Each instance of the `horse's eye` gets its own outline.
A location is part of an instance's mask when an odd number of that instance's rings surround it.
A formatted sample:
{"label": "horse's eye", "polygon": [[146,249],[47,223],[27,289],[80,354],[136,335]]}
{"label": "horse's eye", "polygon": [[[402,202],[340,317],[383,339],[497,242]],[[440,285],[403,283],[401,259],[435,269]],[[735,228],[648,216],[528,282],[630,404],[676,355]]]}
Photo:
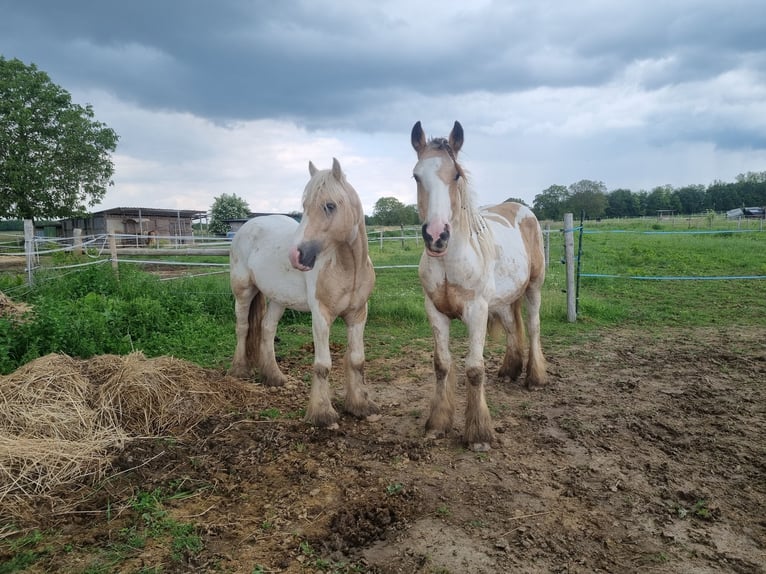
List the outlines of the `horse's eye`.
{"label": "horse's eye", "polygon": [[454,177],[454,181],[457,181],[460,177],[460,172],[457,172]]}
{"label": "horse's eye", "polygon": [[329,216],[333,214],[337,207],[337,205],[333,202],[329,202],[324,205],[324,209],[325,213]]}

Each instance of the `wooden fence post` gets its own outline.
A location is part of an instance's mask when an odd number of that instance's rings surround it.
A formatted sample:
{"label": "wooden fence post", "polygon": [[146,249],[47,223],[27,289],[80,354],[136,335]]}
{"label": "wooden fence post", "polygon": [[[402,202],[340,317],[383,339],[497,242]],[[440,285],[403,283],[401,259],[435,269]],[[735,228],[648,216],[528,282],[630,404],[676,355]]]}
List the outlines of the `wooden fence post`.
{"label": "wooden fence post", "polygon": [[34,227],[33,220],[29,219],[25,219],[23,223],[24,225],[24,238],[25,252],[26,266],[28,277],[28,286],[32,287],[34,280],[35,250],[34,239]]}
{"label": "wooden fence post", "polygon": [[114,233],[108,233],[108,240],[110,252],[111,264],[114,271],[117,272],[118,270],[117,251],[116,238]]}
{"label": "wooden fence post", "polygon": [[77,255],[81,255],[84,253],[82,241],[82,229],[78,228],[73,228],[73,252]]}
{"label": "wooden fence post", "polygon": [[573,223],[573,213],[565,213],[564,218],[565,256],[566,270],[566,288],[567,310],[567,321],[571,323],[576,322],[577,318],[576,301],[575,273]]}

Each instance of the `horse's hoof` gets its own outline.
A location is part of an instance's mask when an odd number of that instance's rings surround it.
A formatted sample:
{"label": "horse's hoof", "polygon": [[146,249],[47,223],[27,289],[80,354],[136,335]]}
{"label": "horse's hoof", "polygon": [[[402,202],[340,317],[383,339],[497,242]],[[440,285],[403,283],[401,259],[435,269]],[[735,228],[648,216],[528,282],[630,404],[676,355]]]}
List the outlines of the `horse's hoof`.
{"label": "horse's hoof", "polygon": [[238,368],[231,368],[227,373],[228,376],[239,379],[246,380],[251,379],[251,374],[248,369]]}
{"label": "horse's hoof", "polygon": [[282,387],[286,385],[288,379],[285,377],[280,377],[278,378],[262,378],[261,381],[262,384],[267,387]]}
{"label": "horse's hoof", "polygon": [[338,421],[339,417],[334,410],[328,413],[316,414],[309,416],[307,415],[304,420],[309,424],[315,427],[332,430],[337,430],[339,427]]}
{"label": "horse's hoof", "polygon": [[487,442],[481,442],[479,443],[473,443],[470,445],[470,449],[475,452],[487,452],[491,450],[491,445]]}
{"label": "horse's hoof", "polygon": [[382,415],[378,413],[374,413],[365,417],[366,422],[376,422],[382,419]]}
{"label": "horse's hoof", "polygon": [[424,437],[426,441],[434,441],[446,437],[446,432],[432,429],[431,430],[427,430]]}
{"label": "horse's hoof", "polygon": [[359,406],[344,405],[344,410],[349,414],[359,419],[374,420],[370,417],[374,417],[380,413],[379,407],[373,401],[368,401]]}

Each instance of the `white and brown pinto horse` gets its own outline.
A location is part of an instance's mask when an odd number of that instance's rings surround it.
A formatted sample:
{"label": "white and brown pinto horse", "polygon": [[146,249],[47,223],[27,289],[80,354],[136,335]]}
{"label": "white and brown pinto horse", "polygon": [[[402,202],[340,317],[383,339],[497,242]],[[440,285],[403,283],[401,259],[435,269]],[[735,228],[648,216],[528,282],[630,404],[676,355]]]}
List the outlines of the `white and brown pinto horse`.
{"label": "white and brown pinto horse", "polygon": [[426,427],[428,437],[436,437],[451,431],[455,408],[455,371],[449,349],[450,320],[459,319],[467,325],[469,346],[465,364],[467,395],[464,440],[475,451],[489,450],[493,437],[492,423],[485,397],[485,370],[483,354],[488,325],[501,325],[506,334],[506,352],[499,374],[501,378],[516,379],[523,371],[524,331],[521,304],[526,299],[529,348],[526,375],[526,387],[545,383],[546,367],[540,341],[540,320],[541,290],[545,276],[544,253],[541,229],[535,215],[526,206],[509,202],[480,210],[474,205],[466,174],[456,158],[464,142],[462,125],[456,121],[448,138],[427,139],[418,121],[411,131],[411,143],[417,153],[418,160],[413,171],[417,187],[417,199],[425,247],[419,266],[419,275],[425,294],[425,306],[435,341],[434,360],[436,386]]}
{"label": "white and brown pinto horse", "polygon": [[331,325],[338,316],[346,323],[348,344],[344,358],[345,372],[345,410],[358,418],[377,416],[378,408],[367,396],[364,377],[365,352],[363,338],[367,315],[367,303],[375,282],[375,274],[368,253],[368,243],[362,206],[356,191],[347,181],[338,161],[334,158],[331,170],[319,170],[309,162],[310,179],[303,194],[303,212],[300,224],[290,217],[279,215],[257,217],[247,222],[233,237],[230,256],[230,279],[235,301],[237,345],[229,374],[248,379],[256,368],[264,385],[283,386],[286,380],[275,359],[274,340],[279,320],[286,308],[311,313],[314,347],[313,380],[305,419],[314,426],[337,428],[338,414],[332,406],[328,378],[331,367],[329,339]]}

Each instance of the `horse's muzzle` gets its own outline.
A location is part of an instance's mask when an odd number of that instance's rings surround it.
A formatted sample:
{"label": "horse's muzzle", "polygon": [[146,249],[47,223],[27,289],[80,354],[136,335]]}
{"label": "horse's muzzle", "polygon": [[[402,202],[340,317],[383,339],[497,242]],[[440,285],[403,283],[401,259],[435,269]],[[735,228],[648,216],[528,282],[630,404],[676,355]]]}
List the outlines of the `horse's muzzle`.
{"label": "horse's muzzle", "polygon": [[441,257],[446,253],[450,236],[450,228],[449,224],[445,224],[434,240],[433,232],[435,231],[429,229],[429,225],[427,223],[422,226],[422,235],[424,239],[427,255],[434,257]]}
{"label": "horse's muzzle", "polygon": [[310,241],[302,243],[296,247],[291,248],[289,256],[292,266],[301,271],[308,271],[314,268],[318,254],[321,250],[321,243],[317,241]]}

